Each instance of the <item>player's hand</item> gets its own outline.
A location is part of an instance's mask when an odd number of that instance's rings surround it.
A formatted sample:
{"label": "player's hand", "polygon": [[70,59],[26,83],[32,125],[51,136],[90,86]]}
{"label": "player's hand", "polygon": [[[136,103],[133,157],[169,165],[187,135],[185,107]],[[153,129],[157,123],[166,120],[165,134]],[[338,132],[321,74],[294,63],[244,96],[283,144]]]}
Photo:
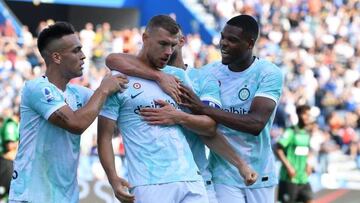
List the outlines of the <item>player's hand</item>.
{"label": "player's hand", "polygon": [[140,110],[140,114],[147,123],[153,125],[172,125],[177,124],[179,116],[180,113],[181,115],[181,112],[177,110],[170,104],[162,100],[155,100],[155,103],[161,107],[159,108],[143,108]]}
{"label": "player's hand", "polygon": [[104,77],[101,83],[99,88],[101,88],[106,94],[110,95],[118,91],[123,92],[127,87],[128,80],[126,76],[122,74],[118,74],[112,75],[109,71]]}
{"label": "player's hand", "polygon": [[135,200],[135,196],[129,193],[128,190],[131,186],[129,184],[126,180],[119,177],[116,178],[116,179],[110,182],[111,185],[115,195],[118,200],[122,202],[120,203],[133,203]]}
{"label": "player's hand", "polygon": [[238,169],[240,174],[244,179],[244,181],[246,186],[249,186],[255,183],[258,177],[258,174],[253,170],[246,164],[243,165]]}
{"label": "player's hand", "polygon": [[180,101],[180,80],[177,78],[171,75],[167,74],[161,72],[161,76],[157,82],[163,91],[173,98],[178,104]]}
{"label": "player's hand", "polygon": [[292,178],[296,176],[296,172],[294,168],[291,166],[287,166],[289,167],[286,167],[287,172],[290,178]]}
{"label": "player's hand", "polygon": [[179,103],[181,106],[189,108],[192,113],[197,114],[203,114],[203,110],[205,106],[194,92],[189,88],[181,84],[180,87],[181,93],[180,98],[181,96],[181,103]]}
{"label": "player's hand", "polygon": [[14,160],[16,156],[17,150],[10,150],[12,151],[7,151],[9,152],[5,153],[2,155],[4,159],[10,160]]}

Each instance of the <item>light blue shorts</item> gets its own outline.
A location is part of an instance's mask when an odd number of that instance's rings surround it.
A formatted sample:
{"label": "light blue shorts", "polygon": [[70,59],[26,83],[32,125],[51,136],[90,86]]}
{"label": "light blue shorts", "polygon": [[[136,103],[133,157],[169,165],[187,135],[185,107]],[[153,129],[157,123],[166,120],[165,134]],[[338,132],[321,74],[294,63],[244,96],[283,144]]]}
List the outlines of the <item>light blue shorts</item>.
{"label": "light blue shorts", "polygon": [[208,199],[205,187],[202,181],[186,181],[184,182],[177,182],[161,184],[138,186],[132,189],[131,192],[135,197],[135,203],[155,203],[153,202],[162,203],[208,203]]}
{"label": "light blue shorts", "polygon": [[214,184],[214,186],[216,193],[217,199],[219,203],[228,203],[232,202],[241,203],[274,203],[275,201],[275,186],[260,188],[251,189],[249,188],[240,188],[232,186],[230,186],[222,184]]}

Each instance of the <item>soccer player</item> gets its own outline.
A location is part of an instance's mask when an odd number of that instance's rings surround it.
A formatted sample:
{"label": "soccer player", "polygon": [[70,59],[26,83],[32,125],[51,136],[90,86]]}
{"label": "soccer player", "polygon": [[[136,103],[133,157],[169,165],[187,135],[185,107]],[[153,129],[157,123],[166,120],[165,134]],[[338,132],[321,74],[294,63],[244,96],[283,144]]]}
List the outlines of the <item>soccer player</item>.
{"label": "soccer player", "polygon": [[[204,184],[194,160],[190,149],[182,130],[179,125],[160,126],[147,124],[140,115],[143,108],[149,107],[156,108],[163,106],[179,109],[178,104],[153,81],[129,76],[129,88],[124,92],[109,97],[99,117],[98,140],[98,146],[100,159],[116,197],[123,202],[190,202],[199,203],[208,201]],[[143,46],[137,57],[139,61],[148,65],[154,69],[161,69],[165,72],[178,77],[180,81],[186,85],[191,85],[184,70],[166,65],[178,42],[177,34],[180,29],[173,19],[165,15],[159,15],[153,17],[149,22],[143,35]],[[128,165],[128,182],[117,176],[114,163],[114,156],[111,143],[113,133],[116,126],[120,129],[123,137]],[[190,125],[202,132],[210,134],[216,130],[216,124],[213,120],[206,116],[187,115],[184,125]],[[130,195],[125,189],[130,189]]]}
{"label": "soccer player", "polygon": [[[242,161],[223,136],[219,134],[205,135],[195,135],[188,126],[184,126],[186,131],[185,135],[192,151],[197,165],[199,168],[206,185],[208,197],[210,202],[217,202],[215,193],[211,179],[211,173],[208,169],[208,161],[206,157],[204,143],[210,147],[209,148],[219,154],[236,166],[238,170],[245,180],[247,185],[253,184],[256,180],[257,174],[252,170]],[[182,57],[182,47],[185,41],[180,30],[179,35],[179,43],[176,47],[168,63],[169,64],[186,70],[192,82],[194,89],[200,97],[203,103],[210,105],[220,107],[220,91],[218,82],[213,76],[195,68],[187,67],[184,63]],[[138,62],[135,57],[127,54],[111,54],[107,59],[107,65],[112,69],[116,69],[129,75],[133,75],[136,74],[141,77],[146,77],[153,80],[163,79],[169,76],[164,73],[150,68],[145,65]],[[184,114],[174,110],[173,108],[147,108],[140,111],[145,120],[152,124],[162,125],[181,124]],[[155,76],[159,74],[164,76],[159,77]],[[161,85],[167,83],[157,82]],[[169,88],[166,85],[163,89]]]}
{"label": "soccer player", "polygon": [[64,22],[58,22],[42,31],[38,38],[38,48],[46,64],[46,71],[44,76],[27,82],[23,88],[20,109],[21,114],[20,125],[20,140],[18,152],[15,159],[9,197],[9,202],[32,202],[47,203],[51,202],[68,203],[75,203],[79,201],[79,191],[77,181],[77,168],[79,159],[80,143],[80,135],[94,120],[97,116],[108,95],[123,89],[127,81],[126,77],[107,75],[93,94],[89,89],[76,85],[68,84],[71,79],[82,75],[84,55],[81,50],[82,46],[71,24]]}
{"label": "soccer player", "polygon": [[259,178],[251,187],[247,187],[242,177],[238,174],[237,169],[221,157],[214,153],[210,154],[210,169],[212,172],[217,198],[220,203],[237,202],[260,203],[274,202],[275,197],[275,186],[278,180],[277,179],[274,154],[271,148],[270,132],[277,104],[282,91],[283,78],[281,70],[275,65],[263,59],[260,59],[253,55],[253,49],[259,33],[259,27],[257,21],[252,17],[248,15],[239,15],[230,19],[222,30],[220,44],[221,49],[222,61],[206,65],[203,70],[212,73],[220,83],[221,95],[222,109],[214,108],[204,104],[185,87],[182,88],[182,105],[189,108],[194,113],[201,115],[207,115],[214,119],[220,125],[219,130],[224,134],[231,145],[246,162],[253,169],[258,172]]}
{"label": "soccer player", "polygon": [[315,120],[310,111],[312,109],[307,105],[302,105],[297,107],[296,111],[298,116],[299,121],[297,125],[289,128],[285,130],[284,134],[277,143],[275,151],[282,163],[280,174],[280,179],[278,195],[278,200],[284,203],[301,202],[312,203],[314,195],[309,182],[308,177],[312,170],[312,167],[308,164],[308,160],[310,149],[310,129]]}

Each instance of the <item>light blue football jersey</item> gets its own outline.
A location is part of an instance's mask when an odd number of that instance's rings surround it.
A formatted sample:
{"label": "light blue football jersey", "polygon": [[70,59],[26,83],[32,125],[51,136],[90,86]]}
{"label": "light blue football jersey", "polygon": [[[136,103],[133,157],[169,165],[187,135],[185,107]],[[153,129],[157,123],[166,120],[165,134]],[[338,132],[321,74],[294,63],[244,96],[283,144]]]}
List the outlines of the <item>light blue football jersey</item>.
{"label": "light blue football jersey", "polygon": [[[199,97],[202,102],[206,104],[217,108],[221,108],[220,95],[220,89],[219,84],[215,77],[211,74],[202,70],[202,69],[187,67],[186,71],[192,83],[195,92]],[[209,163],[208,158],[207,160],[205,146],[201,139],[196,134],[189,130],[184,128],[184,131],[188,142],[194,157],[194,159],[199,169],[202,176],[205,181],[211,181],[212,177],[208,167]]]}
{"label": "light blue football jersey", "polygon": [[[160,99],[169,103],[179,110],[177,103],[160,88],[156,82],[136,77],[128,76],[129,81],[127,89],[122,93],[115,94],[108,98],[100,115],[116,121],[119,129],[123,137],[126,154],[126,158],[128,162],[128,178],[129,182],[132,186],[136,186],[184,181],[201,181],[202,179],[194,160],[191,151],[181,127],[178,125],[166,126],[150,125],[145,122],[139,114],[140,109],[148,107],[157,108],[158,106],[153,100]],[[184,70],[173,67],[167,66],[161,70],[177,77],[186,85],[191,87],[190,81]]]}
{"label": "light blue football jersey", "polygon": [[[218,80],[220,84],[222,109],[225,111],[238,114],[247,114],[250,108],[251,103],[255,97],[266,97],[278,103],[282,91],[283,81],[283,76],[281,70],[276,66],[268,61],[256,58],[251,66],[243,72],[234,72],[230,71],[227,65],[224,65],[220,62],[216,62],[203,67],[204,70],[212,73]],[[219,124],[219,129],[225,136],[234,149],[247,164],[258,173],[258,180],[249,188],[256,188],[272,186],[278,183],[278,179],[275,164],[275,158],[271,146],[270,130],[274,119],[275,109],[265,127],[258,136],[234,130]],[[214,182],[217,183],[243,188],[247,187],[244,182],[237,169],[232,165],[214,153],[210,153],[210,169],[212,172]]]}
{"label": "light blue football jersey", "polygon": [[20,108],[21,115],[20,126],[20,142],[18,151],[14,163],[14,169],[9,198],[10,200],[30,202],[47,202],[74,203],[79,201],[79,192],[77,180],[77,170],[80,148],[80,135],[73,134],[65,130],[50,123],[47,119],[57,110],[67,104],[75,111],[85,105],[91,96],[92,91],[84,87],[68,84],[64,93],[44,77],[26,82],[22,92]]}

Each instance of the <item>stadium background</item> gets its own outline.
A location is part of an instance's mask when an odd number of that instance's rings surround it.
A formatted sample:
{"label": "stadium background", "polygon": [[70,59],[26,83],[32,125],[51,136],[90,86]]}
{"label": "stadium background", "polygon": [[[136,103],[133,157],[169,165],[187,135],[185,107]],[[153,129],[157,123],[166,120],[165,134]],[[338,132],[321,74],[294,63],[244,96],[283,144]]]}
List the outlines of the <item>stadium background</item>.
{"label": "stadium background", "polygon": [[[218,49],[219,32],[227,19],[241,12],[256,16],[261,26],[261,34],[256,46],[256,55],[268,59],[281,67],[285,75],[285,88],[277,112],[272,133],[274,141],[280,136],[285,128],[297,122],[295,105],[307,103],[313,106],[312,113],[317,116],[317,128],[312,131],[311,147],[317,153],[313,160],[315,171],[310,180],[317,197],[316,202],[357,202],[360,198],[360,146],[359,141],[360,131],[360,2],[356,0],[230,0],[114,0],[0,0],[0,120],[10,117],[17,119],[20,99],[20,90],[25,81],[41,75],[44,71],[44,64],[36,49],[36,34],[47,25],[59,20],[70,21],[79,32],[84,52],[87,57],[84,76],[71,82],[82,84],[93,89],[97,87],[105,72],[104,58],[111,52],[123,52],[135,54],[141,46],[141,34],[143,27],[152,16],[158,14],[168,14],[176,18],[186,35],[186,44],[183,51],[185,62],[191,66],[199,67],[214,60],[219,60],[221,56]],[[96,142],[96,126],[92,125],[82,136],[81,157],[78,173],[81,190],[80,198],[82,202],[115,202],[104,173],[97,157]],[[114,138],[114,148],[117,155],[117,163],[120,175],[125,175],[123,153],[120,135]]]}

